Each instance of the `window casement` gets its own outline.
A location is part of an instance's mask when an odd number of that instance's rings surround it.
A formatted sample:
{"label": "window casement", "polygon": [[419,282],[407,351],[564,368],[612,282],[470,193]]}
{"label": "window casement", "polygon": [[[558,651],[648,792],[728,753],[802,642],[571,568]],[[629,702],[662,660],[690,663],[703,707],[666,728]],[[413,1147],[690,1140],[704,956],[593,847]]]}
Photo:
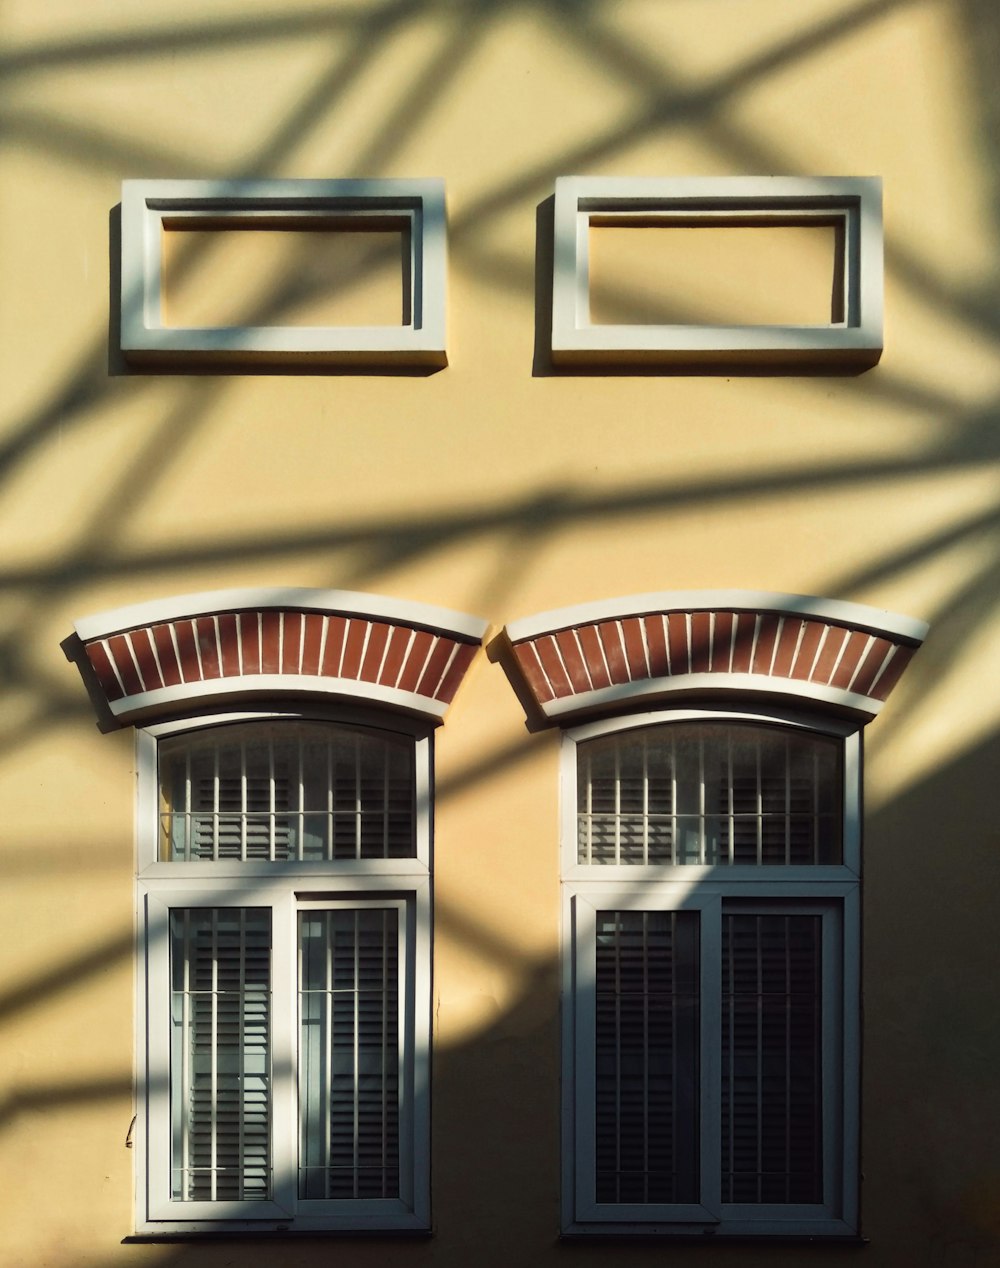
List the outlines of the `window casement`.
{"label": "window casement", "polygon": [[334,716],[297,711],[156,724],[140,732],[139,1014],[144,1039],[139,1056],[137,1232],[422,1230],[428,1227],[428,1080],[430,989],[430,738],[426,724],[340,711]]}
{"label": "window casement", "polygon": [[764,711],[736,713],[701,709],[632,716],[575,728],[564,735],[563,842],[565,957],[565,1228],[568,1233],[648,1232],[731,1235],[855,1235],[857,1228],[859,869],[859,747],[857,726]]}

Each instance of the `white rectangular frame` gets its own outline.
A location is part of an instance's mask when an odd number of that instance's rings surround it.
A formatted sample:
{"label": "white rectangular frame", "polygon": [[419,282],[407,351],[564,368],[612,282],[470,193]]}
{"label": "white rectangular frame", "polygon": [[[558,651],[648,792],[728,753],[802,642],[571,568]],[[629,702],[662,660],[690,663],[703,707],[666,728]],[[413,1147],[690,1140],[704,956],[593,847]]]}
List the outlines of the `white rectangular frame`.
{"label": "white rectangular frame", "polygon": [[[375,1232],[426,1233],[431,1227],[430,1164],[430,1069],[432,989],[432,728],[422,721],[349,708],[251,710],[170,720],[136,731],[137,796],[136,809],[136,1004],[135,1233],[147,1239],[226,1232]],[[413,737],[417,850],[416,858],[263,863],[158,862],[158,740],[166,736],[234,722],[282,718],[336,720]],[[273,1026],[273,1106],[272,1163],[275,1180],[274,1200],[267,1203],[181,1203],[169,1199],[168,1129],[169,1065],[167,914],[172,907],[266,906],[272,913],[273,963],[273,1017],[282,1016],[282,1024]],[[295,1195],[297,1112],[294,1039],[298,1032],[294,950],[296,913],[315,907],[393,906],[400,912],[400,1199],[349,1201],[300,1200]]]}
{"label": "white rectangular frame", "polygon": [[[125,360],[136,367],[240,364],[246,367],[306,363],[355,366],[402,365],[437,367],[446,366],[446,216],[443,180],[356,180],[166,181],[124,180],[121,207],[120,347]],[[396,326],[263,327],[259,326],[169,327],[162,322],[162,238],[165,219],[185,219],[191,222],[260,219],[261,225],[289,215],[304,219],[393,217],[409,222],[411,300],[409,322]]]}
{"label": "white rectangular frame", "polygon": [[[857,1235],[860,1082],[857,1059],[860,1051],[860,899],[858,883],[809,885],[796,882],[727,886],[723,884],[626,884],[597,881],[563,884],[563,958],[562,1217],[564,1234],[581,1236],[605,1233],[697,1235],[708,1231],[719,1237],[852,1237]],[[580,992],[586,997],[596,911],[604,907],[615,910],[698,911],[709,923],[701,932],[701,1205],[599,1205],[588,1195],[593,1176],[592,1115],[586,1105],[594,1081],[592,1005],[577,1003]],[[722,1074],[713,1024],[718,1018],[721,972],[720,921],[730,900],[746,908],[821,915],[823,922],[823,1033],[824,1039],[823,1106],[830,1121],[823,1140],[824,1201],[816,1205],[724,1204],[719,1190],[720,1142],[720,1103],[716,1091]]]}
{"label": "white rectangular frame", "polygon": [[[873,177],[767,177],[645,178],[559,177],[555,186],[552,327],[552,357],[554,364],[622,364],[792,366],[864,369],[878,362],[883,346],[883,252],[881,179]],[[721,218],[758,222],[821,217],[843,219],[843,321],[817,325],[662,325],[594,324],[590,321],[589,228],[594,215],[625,223],[636,218],[703,220],[707,225]]]}
{"label": "white rectangular frame", "polygon": [[[192,885],[183,881],[140,884],[137,1001],[140,1034],[146,1039],[137,1047],[136,1164],[136,1233],[149,1237],[216,1232],[279,1231],[296,1233],[429,1230],[430,1225],[429,1152],[430,1137],[429,1072],[431,987],[430,964],[430,879],[382,888],[355,876],[332,887],[314,879],[291,891],[286,884],[247,884],[225,890],[217,884]],[[169,953],[167,926],[171,908],[266,907],[272,915],[272,1069],[272,1146],[273,1200],[266,1202],[181,1202],[170,1199],[169,1130]],[[297,1155],[297,1094],[294,1040],[297,1035],[296,917],[303,910],[351,908],[396,908],[400,919],[400,1198],[345,1201],[304,1200],[296,1197]]]}
{"label": "white rectangular frame", "polygon": [[[560,818],[562,894],[562,1226],[564,1235],[629,1234],[696,1235],[708,1231],[717,1237],[788,1237],[849,1238],[857,1236],[859,1217],[861,995],[860,971],[862,730],[856,721],[766,708],[734,710],[720,707],[662,710],[603,718],[563,732],[560,758]],[[717,923],[727,902],[736,902],[800,912],[815,910],[823,915],[824,1035],[835,1039],[832,1061],[824,1070],[824,1107],[834,1120],[836,1130],[824,1131],[824,1202],[813,1207],[733,1205],[722,1203],[717,1181],[719,1109],[710,1096],[702,1106],[701,1131],[703,1207],[600,1207],[588,1197],[590,1157],[577,1125],[588,1121],[585,1101],[592,1072],[587,1067],[590,1038],[587,1010],[576,1007],[578,990],[587,985],[585,959],[590,953],[594,912],[603,904],[615,909],[696,910]],[[581,865],[577,861],[577,745],[596,736],[660,723],[693,720],[768,723],[836,736],[843,745],[843,861],[841,865],[760,867],[706,866]],[[713,1036],[707,1030],[721,972],[718,938],[702,936],[702,1089],[714,1087],[722,1074]]]}

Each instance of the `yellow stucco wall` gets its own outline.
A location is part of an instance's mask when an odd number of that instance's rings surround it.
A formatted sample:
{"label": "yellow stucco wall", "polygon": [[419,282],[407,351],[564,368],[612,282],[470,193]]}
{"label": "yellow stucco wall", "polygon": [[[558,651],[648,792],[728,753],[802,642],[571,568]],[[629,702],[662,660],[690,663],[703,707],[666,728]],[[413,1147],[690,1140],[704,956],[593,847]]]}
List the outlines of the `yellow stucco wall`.
{"label": "yellow stucco wall", "polygon": [[[0,540],[3,544],[0,727],[0,1074],[0,1262],[32,1268],[253,1264],[435,1265],[653,1264],[667,1248],[558,1246],[557,737],[531,734],[500,667],[479,656],[437,738],[433,1240],[423,1243],[122,1246],[131,1227],[132,881],[134,758],[131,732],[100,736],[76,671],[59,650],[76,616],[150,598],[244,584],[363,589],[474,613],[496,623],[576,602],[659,589],[754,588],[852,599],[931,620],[932,635],[867,739],[864,1149],[866,1268],[987,1266],[1000,1259],[1000,1164],[995,1147],[1000,1039],[991,979],[998,885],[995,794],[1000,722],[997,516],[1000,96],[994,82],[1000,19],[987,0],[435,0],[415,5],[386,1],[7,0],[0,10],[0,385]],[[550,374],[536,345],[536,227],[559,174],[658,175],[881,175],[886,194],[886,353],[877,368],[857,377]],[[164,375],[109,372],[109,239],[122,178],[442,176],[449,205],[449,368],[432,375]],[[809,1250],[711,1250],[669,1249],[672,1263],[811,1263]]]}

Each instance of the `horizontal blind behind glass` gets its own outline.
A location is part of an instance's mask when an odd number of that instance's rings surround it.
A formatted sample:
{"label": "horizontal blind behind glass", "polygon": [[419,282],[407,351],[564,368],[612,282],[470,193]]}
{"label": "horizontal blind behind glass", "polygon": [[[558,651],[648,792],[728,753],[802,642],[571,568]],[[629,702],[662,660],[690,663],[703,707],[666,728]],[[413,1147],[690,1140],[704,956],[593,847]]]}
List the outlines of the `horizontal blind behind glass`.
{"label": "horizontal blind behind glass", "polygon": [[304,913],[299,916],[300,1043],[299,1063],[300,1149],[298,1193],[303,1199],[352,1199],[393,1198],[399,1196],[399,985],[398,912],[394,909],[337,909]]}
{"label": "horizontal blind behind glass", "polygon": [[841,766],[838,740],[758,725],[683,722],[624,731],[578,745],[578,861],[583,864],[819,865],[841,862]]}
{"label": "horizontal blind behind glass", "polygon": [[414,760],[411,740],[350,727],[314,722],[281,722],[217,727],[194,736],[173,737],[161,742],[159,759],[161,807],[160,859],[178,861],[221,860],[321,860],[413,857],[415,853]]}
{"label": "horizontal blind behind glass", "polygon": [[821,917],[812,915],[723,913],[722,1050],[722,1200],[728,1203],[810,1203],[822,1201],[822,1112]]}
{"label": "horizontal blind behind glass", "polygon": [[271,930],[269,909],[218,908],[214,909],[173,909],[170,914],[171,1030],[170,1100],[171,1120],[171,1195],[180,1201],[265,1200],[270,1196],[271,1073],[270,1068]]}
{"label": "horizontal blind behind glass", "polygon": [[676,1203],[698,1201],[699,1031],[698,957],[699,915],[694,912],[597,912],[596,959],[596,1089],[595,1198],[602,1203]]}

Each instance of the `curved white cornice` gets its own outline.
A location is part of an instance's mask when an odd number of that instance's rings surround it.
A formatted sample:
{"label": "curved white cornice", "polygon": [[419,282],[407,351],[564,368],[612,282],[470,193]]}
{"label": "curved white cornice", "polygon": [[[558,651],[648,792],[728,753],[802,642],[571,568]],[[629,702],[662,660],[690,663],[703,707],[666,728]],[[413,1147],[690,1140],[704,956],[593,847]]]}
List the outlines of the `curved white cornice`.
{"label": "curved white cornice", "polygon": [[255,587],[193,593],[148,601],[79,618],[73,625],[83,642],[129,629],[186,618],[247,610],[293,609],[299,611],[346,614],[420,627],[449,634],[457,638],[480,642],[489,626],[487,621],[451,610],[421,603],[361,592],[293,587]]}
{"label": "curved white cornice", "polygon": [[505,628],[512,643],[580,625],[654,613],[724,610],[735,612],[765,612],[814,617],[827,622],[896,636],[919,645],[927,635],[929,625],[921,620],[853,602],[799,594],[734,589],[650,592],[596,601],[543,612],[511,622]]}

